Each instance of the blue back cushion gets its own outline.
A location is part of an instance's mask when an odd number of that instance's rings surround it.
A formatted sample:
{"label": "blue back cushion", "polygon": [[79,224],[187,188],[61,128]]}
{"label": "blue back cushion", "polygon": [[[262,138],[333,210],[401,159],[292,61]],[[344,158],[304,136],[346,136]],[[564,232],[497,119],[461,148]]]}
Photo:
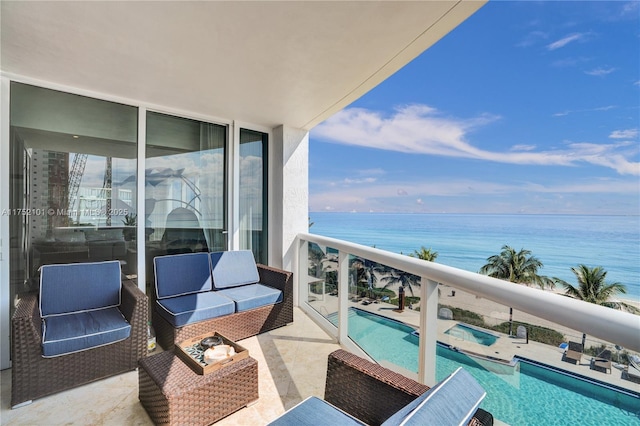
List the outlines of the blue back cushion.
{"label": "blue back cushion", "polygon": [[51,316],[101,309],[120,305],[121,289],[121,270],[119,261],[105,261],[107,262],[45,265],[41,266],[40,287],[40,313],[43,318]]}
{"label": "blue back cushion", "polygon": [[251,284],[259,282],[259,276],[253,253],[249,250],[234,251],[216,252],[210,254],[212,268],[213,284],[216,289],[228,288],[247,284]]}
{"label": "blue back cushion", "polygon": [[207,291],[212,290],[211,276],[208,253],[190,253],[186,254],[181,254],[155,257],[154,260],[156,293],[158,299]]}

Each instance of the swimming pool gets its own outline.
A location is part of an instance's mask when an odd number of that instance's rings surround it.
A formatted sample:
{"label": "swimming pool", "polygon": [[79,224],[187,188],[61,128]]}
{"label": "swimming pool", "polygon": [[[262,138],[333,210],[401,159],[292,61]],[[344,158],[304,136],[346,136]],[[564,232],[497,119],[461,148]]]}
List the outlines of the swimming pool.
{"label": "swimming pool", "polygon": [[472,327],[464,324],[456,324],[444,332],[452,337],[476,343],[486,346],[491,346],[497,341],[499,337],[495,335]]}
{"label": "swimming pool", "polygon": [[[523,359],[515,368],[505,370],[504,374],[497,374],[486,368],[485,362],[439,344],[437,348],[436,373],[437,380],[441,380],[461,366],[471,373],[488,393],[480,407],[490,412],[498,419],[511,425],[563,425],[578,422],[582,424],[640,425],[640,396],[623,392],[572,376]],[[394,320],[350,307],[349,318],[349,336],[377,362],[387,361],[411,371],[418,372],[418,338],[412,334],[413,328]],[[337,318],[333,316],[329,319],[335,324]]]}

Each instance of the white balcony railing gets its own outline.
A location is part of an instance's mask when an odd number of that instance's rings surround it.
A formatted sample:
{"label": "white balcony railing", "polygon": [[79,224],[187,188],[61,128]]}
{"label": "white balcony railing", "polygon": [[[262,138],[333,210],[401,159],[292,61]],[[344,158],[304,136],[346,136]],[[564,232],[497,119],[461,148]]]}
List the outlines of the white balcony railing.
{"label": "white balcony railing", "polygon": [[438,283],[446,285],[501,304],[624,347],[632,351],[640,351],[640,316],[584,302],[557,294],[507,282],[497,279],[447,266],[336,239],[312,234],[298,234],[298,269],[295,274],[298,305],[307,313],[327,329],[331,329],[326,319],[307,305],[308,289],[307,283],[308,253],[308,243],[314,243],[322,247],[329,247],[338,251],[338,330],[337,337],[340,343],[348,347],[352,345],[347,336],[349,254],[421,277],[420,294],[421,301],[418,381],[432,386],[436,381],[435,371],[438,299]]}

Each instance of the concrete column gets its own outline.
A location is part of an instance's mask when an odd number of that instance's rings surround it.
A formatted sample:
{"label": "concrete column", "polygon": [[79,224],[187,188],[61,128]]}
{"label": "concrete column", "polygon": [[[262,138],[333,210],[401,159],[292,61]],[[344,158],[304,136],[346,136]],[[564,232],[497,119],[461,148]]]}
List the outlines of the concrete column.
{"label": "concrete column", "polygon": [[[308,131],[284,126],[280,126],[273,129],[273,140],[270,146],[270,192],[269,196],[270,210],[270,264],[291,271],[295,270],[297,249],[296,236],[299,232],[308,232],[308,148],[309,138]],[[298,277],[294,277],[296,290]]]}

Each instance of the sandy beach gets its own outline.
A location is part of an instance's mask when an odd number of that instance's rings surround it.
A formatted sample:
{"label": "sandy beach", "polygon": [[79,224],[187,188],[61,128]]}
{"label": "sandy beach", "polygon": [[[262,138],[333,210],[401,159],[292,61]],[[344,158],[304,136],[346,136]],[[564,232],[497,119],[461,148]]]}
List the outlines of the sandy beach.
{"label": "sandy beach", "polygon": [[[440,285],[440,297],[439,304],[452,306],[474,312],[482,316],[487,324],[496,325],[509,320],[509,307],[486,299],[480,298],[470,293],[445,285]],[[572,329],[518,310],[513,309],[513,320],[556,330],[564,335],[567,340],[582,341],[582,331]],[[323,271],[337,271],[337,257],[329,257],[323,261]],[[587,335],[586,347],[606,344],[612,347],[616,342],[607,342]],[[616,296],[613,300],[620,301],[640,309],[640,300],[633,299]],[[561,286],[551,289],[537,289],[541,291],[545,291],[564,296],[564,290]],[[375,282],[380,283],[384,275],[376,271],[376,277]],[[398,284],[389,288],[398,294]],[[414,310],[420,306],[420,301],[413,306]],[[513,285],[523,285],[514,283]]]}
{"label": "sandy beach", "polygon": [[[469,293],[455,289],[455,296],[450,295],[453,288],[443,285],[441,287],[440,304],[447,305],[471,311],[483,316],[486,323],[496,325],[509,319],[509,307],[486,299],[479,298]],[[513,311],[513,320],[549,328],[561,332],[569,340],[575,340],[580,341],[582,337],[582,331],[571,329],[515,309]],[[616,342],[606,342],[587,335],[587,342],[586,346],[597,346],[601,344],[607,344],[612,345]],[[640,309],[640,302],[633,300],[618,298],[616,299],[622,301]],[[563,295],[565,291],[558,289],[549,289],[540,291],[546,291],[557,294]]]}

